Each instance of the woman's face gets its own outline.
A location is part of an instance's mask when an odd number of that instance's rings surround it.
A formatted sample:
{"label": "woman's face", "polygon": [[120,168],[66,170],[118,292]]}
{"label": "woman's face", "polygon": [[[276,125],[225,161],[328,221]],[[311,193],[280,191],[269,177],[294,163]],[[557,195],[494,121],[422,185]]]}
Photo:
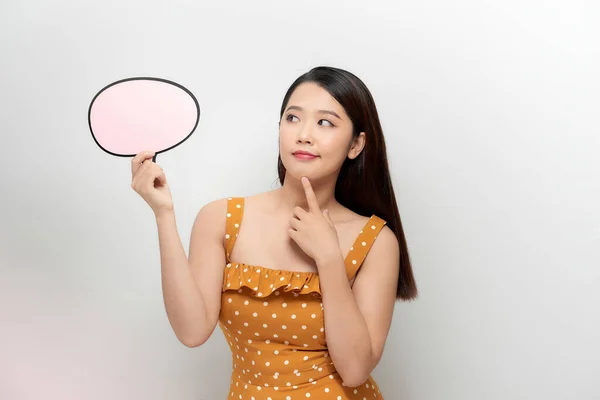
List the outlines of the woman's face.
{"label": "woman's face", "polygon": [[280,122],[279,137],[280,156],[283,164],[286,169],[286,177],[290,176],[298,180],[305,176],[312,180],[317,180],[331,176],[336,178],[342,165],[346,158],[356,158],[364,146],[364,132],[355,139],[352,138],[353,124],[343,108],[326,90],[314,83],[303,83],[296,88],[290,97]]}

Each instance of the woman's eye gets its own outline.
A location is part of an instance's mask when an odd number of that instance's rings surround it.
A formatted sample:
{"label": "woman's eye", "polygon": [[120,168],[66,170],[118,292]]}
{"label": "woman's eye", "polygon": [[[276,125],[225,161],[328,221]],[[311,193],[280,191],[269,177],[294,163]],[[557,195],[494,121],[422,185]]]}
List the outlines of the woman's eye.
{"label": "woman's eye", "polygon": [[[321,125],[334,127],[335,125],[333,124],[329,121],[325,119],[321,119],[320,121],[319,119],[319,124]],[[297,122],[293,120],[294,118],[299,121],[298,117],[292,114],[289,114],[286,118],[287,121],[292,122]],[[330,125],[324,125],[324,123],[328,124]]]}

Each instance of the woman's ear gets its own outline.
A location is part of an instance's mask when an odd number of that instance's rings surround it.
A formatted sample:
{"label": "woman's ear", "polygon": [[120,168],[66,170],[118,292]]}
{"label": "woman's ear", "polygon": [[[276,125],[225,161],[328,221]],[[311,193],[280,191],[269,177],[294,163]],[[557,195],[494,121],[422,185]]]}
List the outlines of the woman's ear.
{"label": "woman's ear", "polygon": [[361,132],[352,142],[348,154],[348,158],[353,159],[355,159],[361,153],[364,148],[366,141],[366,136],[364,132]]}

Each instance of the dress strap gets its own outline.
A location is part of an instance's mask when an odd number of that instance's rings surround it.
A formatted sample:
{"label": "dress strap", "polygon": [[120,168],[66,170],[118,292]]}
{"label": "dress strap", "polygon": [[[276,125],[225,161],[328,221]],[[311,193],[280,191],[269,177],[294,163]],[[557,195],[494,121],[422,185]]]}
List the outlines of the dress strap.
{"label": "dress strap", "polygon": [[244,197],[229,197],[227,200],[226,229],[225,242],[227,263],[230,263],[230,255],[238,235],[240,225],[242,220],[244,208]]}
{"label": "dress strap", "polygon": [[354,243],[345,259],[345,263],[348,279],[351,280],[356,274],[360,268],[370,249],[378,235],[387,222],[373,214],[358,235]]}

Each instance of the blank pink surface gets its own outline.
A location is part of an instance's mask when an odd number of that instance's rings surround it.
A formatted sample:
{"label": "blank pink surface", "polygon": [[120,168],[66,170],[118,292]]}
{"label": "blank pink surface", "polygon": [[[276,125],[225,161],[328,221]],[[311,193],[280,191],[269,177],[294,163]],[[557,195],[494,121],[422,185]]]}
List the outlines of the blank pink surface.
{"label": "blank pink surface", "polygon": [[183,89],[168,83],[152,80],[132,80],[116,84],[103,91],[94,101],[90,113],[90,125],[95,138],[104,149],[110,152],[123,155],[132,155],[144,150],[160,151],[177,144],[187,137],[192,131],[198,117],[198,112],[193,98]]}

